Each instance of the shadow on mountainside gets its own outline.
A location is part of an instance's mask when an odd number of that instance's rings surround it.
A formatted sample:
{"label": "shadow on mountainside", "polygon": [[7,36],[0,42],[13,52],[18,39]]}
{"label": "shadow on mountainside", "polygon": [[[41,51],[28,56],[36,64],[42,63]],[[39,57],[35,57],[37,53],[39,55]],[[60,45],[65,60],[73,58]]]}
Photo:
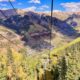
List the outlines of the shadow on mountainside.
{"label": "shadow on mountainside", "polygon": [[65,21],[63,21],[55,17],[53,17],[53,30],[54,28],[57,32],[61,32],[60,33],[69,37],[77,35],[77,31],[70,25],[66,22],[68,21],[63,20]]}

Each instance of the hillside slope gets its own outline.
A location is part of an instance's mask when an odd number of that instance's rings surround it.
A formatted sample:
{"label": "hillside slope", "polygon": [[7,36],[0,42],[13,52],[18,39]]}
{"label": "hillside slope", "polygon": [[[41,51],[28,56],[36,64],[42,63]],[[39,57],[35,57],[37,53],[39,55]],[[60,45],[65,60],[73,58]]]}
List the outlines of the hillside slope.
{"label": "hillside slope", "polygon": [[9,29],[4,26],[0,25],[0,51],[2,49],[6,50],[6,48],[12,47],[14,49],[18,51],[22,48],[24,48],[23,43],[21,40],[21,37],[18,35],[13,31]]}

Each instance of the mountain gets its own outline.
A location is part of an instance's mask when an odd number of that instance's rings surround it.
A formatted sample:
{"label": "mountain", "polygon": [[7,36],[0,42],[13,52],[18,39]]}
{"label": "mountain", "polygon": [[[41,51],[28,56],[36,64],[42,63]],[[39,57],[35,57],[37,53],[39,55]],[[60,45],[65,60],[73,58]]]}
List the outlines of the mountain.
{"label": "mountain", "polygon": [[[67,43],[71,41],[73,39],[79,36],[79,31],[78,31],[71,25],[74,25],[74,23],[76,24],[77,22],[76,28],[78,24],[79,26],[80,24],[79,25],[79,20],[78,20],[79,18],[77,19],[75,15],[69,13],[61,13],[58,15],[58,13],[55,14],[52,18],[53,22],[52,23],[52,28],[50,26],[50,22],[51,16],[45,13],[41,13],[28,11],[27,12],[22,10],[15,10],[19,13],[18,14],[14,14],[14,12],[15,11],[11,10],[11,13],[9,13],[10,11],[7,12],[6,10],[6,12],[9,14],[11,14],[11,16],[8,17],[10,18],[4,19],[6,20],[2,19],[0,20],[0,24],[6,27],[7,28],[12,30],[21,37],[22,41],[25,41],[24,45],[26,46],[26,45],[30,47],[31,49],[40,51],[40,50],[54,48]],[[51,28],[52,30],[52,43],[53,43],[51,46],[50,41],[50,34]],[[46,38],[49,41],[45,41]],[[64,19],[62,19],[63,16]],[[66,18],[65,15],[65,14],[66,14]],[[59,16],[60,16],[61,17],[57,17]],[[62,17],[61,16],[60,15],[62,15]],[[46,47],[47,46],[49,47]]]}
{"label": "mountain", "polygon": [[[8,18],[12,16],[18,15],[21,14],[19,15],[24,15],[25,13],[25,11],[21,9],[15,9],[17,10],[12,9],[8,9],[8,10],[0,10],[0,19],[2,18],[6,18],[3,16],[6,15]],[[1,11],[5,14],[4,15],[1,13]]]}
{"label": "mountain", "polygon": [[[16,29],[17,32],[19,32],[20,28],[23,29],[27,30],[31,27],[29,26],[32,25],[36,24],[40,26],[42,27],[40,28],[46,28],[44,29],[49,30],[50,29],[49,24],[50,26],[50,19],[51,17],[47,15],[43,14],[39,14],[32,12],[27,12],[26,15],[23,16],[19,15],[12,16],[10,17],[6,20],[5,20],[3,24],[11,27],[14,29]],[[53,17],[52,21],[53,19],[53,28],[57,30],[63,34],[69,36],[70,35],[74,35],[76,31],[73,29],[72,30],[71,24],[70,26],[67,22],[67,20],[63,20],[65,21],[59,19],[55,17]]]}
{"label": "mountain", "polygon": [[[9,17],[13,15],[16,15],[15,11],[12,9],[8,10],[0,10],[8,17]],[[0,12],[0,18],[5,18],[3,14]]]}

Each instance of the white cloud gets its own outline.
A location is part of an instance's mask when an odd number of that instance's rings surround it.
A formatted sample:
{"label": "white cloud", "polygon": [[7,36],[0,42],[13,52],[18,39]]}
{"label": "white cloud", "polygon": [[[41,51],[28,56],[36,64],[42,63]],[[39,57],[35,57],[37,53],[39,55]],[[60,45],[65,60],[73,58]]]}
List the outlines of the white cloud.
{"label": "white cloud", "polygon": [[22,5],[23,4],[19,2],[18,5]]}
{"label": "white cloud", "polygon": [[34,6],[26,8],[25,8],[22,10],[29,11],[35,11],[36,9],[36,7]]}
{"label": "white cloud", "polygon": [[[0,2],[5,2],[3,1],[8,2],[9,0],[4,0],[0,0]],[[16,0],[11,0],[9,1],[15,2],[14,1]]]}
{"label": "white cloud", "polygon": [[69,3],[61,3],[61,7],[62,5],[65,9],[65,11],[71,11],[75,12],[76,11],[80,11],[80,2],[71,2]]}
{"label": "white cloud", "polygon": [[36,3],[40,4],[40,0],[30,0],[29,3]]}
{"label": "white cloud", "polygon": [[7,5],[8,4],[4,4],[0,3],[0,6],[2,6],[6,7]]}
{"label": "white cloud", "polygon": [[42,13],[50,13],[50,11],[45,11]]}
{"label": "white cloud", "polygon": [[[53,14],[55,12],[63,12],[60,10],[53,10]],[[44,11],[44,13],[51,13],[51,11],[47,10],[49,11]]]}
{"label": "white cloud", "polygon": [[[7,0],[0,0],[0,2],[5,2],[3,1],[8,2],[8,0]],[[16,0],[9,0],[13,2]]]}
{"label": "white cloud", "polygon": [[47,5],[43,5],[38,9],[43,10],[48,9],[50,7]]}
{"label": "white cloud", "polygon": [[8,10],[8,8],[0,8],[0,10]]}
{"label": "white cloud", "polygon": [[63,12],[60,10],[53,10],[53,12]]}

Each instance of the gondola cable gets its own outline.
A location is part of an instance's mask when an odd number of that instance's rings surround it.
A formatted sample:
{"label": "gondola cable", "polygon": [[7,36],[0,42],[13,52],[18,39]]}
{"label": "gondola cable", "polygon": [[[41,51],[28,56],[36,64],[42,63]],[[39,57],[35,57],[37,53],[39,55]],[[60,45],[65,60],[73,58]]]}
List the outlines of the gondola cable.
{"label": "gondola cable", "polygon": [[[12,7],[13,9],[16,13],[16,15],[19,15],[16,10],[16,9],[12,3],[11,0],[8,0],[8,1]],[[24,26],[25,26],[25,24],[21,24]]]}
{"label": "gondola cable", "polygon": [[18,47],[18,48],[22,48],[19,46],[15,44],[17,43],[15,43],[6,37],[1,34],[0,35],[1,36],[9,42],[9,43],[14,45]]}
{"label": "gondola cable", "polygon": [[7,19],[9,18],[6,16],[2,10],[0,10],[1,14]]}
{"label": "gondola cable", "polygon": [[[0,34],[3,38],[10,42],[10,43],[15,45],[16,44],[15,43],[6,37],[1,34]],[[2,10],[0,10],[1,14],[7,19],[8,19],[8,15],[7,17]],[[18,48],[22,48],[21,47],[16,45]]]}
{"label": "gondola cable", "polygon": [[8,1],[16,13],[17,14],[18,14],[15,7],[13,5],[11,1],[12,0],[8,0]]}

